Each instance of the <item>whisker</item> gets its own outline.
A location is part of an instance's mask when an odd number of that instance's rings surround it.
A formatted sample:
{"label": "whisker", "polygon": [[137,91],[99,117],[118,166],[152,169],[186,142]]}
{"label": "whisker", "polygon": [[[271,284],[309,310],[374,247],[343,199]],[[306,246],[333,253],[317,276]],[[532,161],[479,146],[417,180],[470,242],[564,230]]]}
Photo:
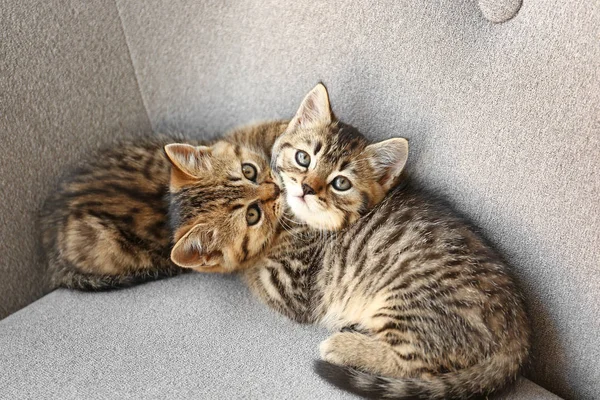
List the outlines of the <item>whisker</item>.
{"label": "whisker", "polygon": [[280,222],[281,225],[287,233],[291,235],[295,240],[303,240],[303,239],[302,235],[297,232],[297,230],[292,227],[289,226],[285,220],[281,219]]}
{"label": "whisker", "polygon": [[282,219],[284,219],[289,222],[294,224],[303,226],[307,224],[304,222],[298,221],[294,219],[290,218],[285,215],[282,215]]}

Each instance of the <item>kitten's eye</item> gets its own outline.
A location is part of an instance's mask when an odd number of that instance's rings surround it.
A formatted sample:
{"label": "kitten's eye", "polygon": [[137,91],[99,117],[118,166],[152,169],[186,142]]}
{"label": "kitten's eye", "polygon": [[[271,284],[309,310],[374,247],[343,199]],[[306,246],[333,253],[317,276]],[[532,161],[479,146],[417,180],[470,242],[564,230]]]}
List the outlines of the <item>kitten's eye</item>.
{"label": "kitten's eye", "polygon": [[257,170],[255,166],[251,164],[247,163],[243,163],[245,164],[242,164],[242,172],[245,178],[252,181],[256,181],[257,175]]}
{"label": "kitten's eye", "polygon": [[258,205],[256,204],[252,204],[254,205],[249,206],[247,210],[246,217],[247,224],[250,226],[257,224],[260,220],[261,216],[261,211]]}
{"label": "kitten's eye", "polygon": [[336,190],[340,191],[344,191],[349,190],[352,186],[352,182],[351,184],[350,180],[343,176],[338,176],[332,181],[332,185]]}
{"label": "kitten's eye", "polygon": [[307,152],[300,150],[299,149],[296,153],[295,157],[296,161],[300,166],[304,167],[308,167],[310,164],[311,159],[309,154]]}

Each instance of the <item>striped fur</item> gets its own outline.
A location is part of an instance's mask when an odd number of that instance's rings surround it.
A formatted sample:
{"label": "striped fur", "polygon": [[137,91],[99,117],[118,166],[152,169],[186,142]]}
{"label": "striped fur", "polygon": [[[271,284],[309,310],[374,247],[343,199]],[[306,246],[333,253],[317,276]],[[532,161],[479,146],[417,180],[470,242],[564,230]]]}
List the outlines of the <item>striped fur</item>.
{"label": "striped fur", "polygon": [[[269,167],[269,156],[264,153],[286,126],[285,122],[262,124],[234,131],[225,139],[208,148],[197,149],[183,145],[167,146],[167,153],[174,165],[170,182],[170,211],[173,227],[175,244],[171,254],[172,261],[181,266],[203,272],[231,272],[244,268],[268,249],[279,228],[278,221],[282,212],[280,188]],[[258,170],[255,179],[246,179],[241,170],[242,164],[251,164]],[[245,218],[252,207],[257,207],[261,217],[256,224],[250,225]]]}
{"label": "striped fur", "polygon": [[137,283],[180,273],[181,269],[169,261],[169,251],[171,236],[167,221],[168,203],[167,198],[170,166],[162,147],[175,139],[167,137],[157,137],[133,142],[127,142],[99,152],[84,165],[70,173],[60,184],[59,189],[49,197],[42,210],[40,223],[42,236],[42,246],[48,261],[48,274],[51,286],[87,290],[100,290],[130,286]]}
{"label": "striped fur", "polygon": [[[275,310],[300,323],[318,323],[335,332],[319,346],[322,360],[317,369],[323,376],[360,394],[382,398],[468,398],[493,392],[515,379],[529,352],[530,329],[522,300],[502,258],[484,242],[470,226],[432,196],[413,187],[407,180],[397,186],[404,163],[403,142],[397,141],[386,147],[373,147],[354,129],[337,121],[330,110],[326,90],[318,87],[308,95],[296,116],[274,145],[273,164],[282,177],[289,213],[280,220],[284,228],[265,256],[244,272],[245,279],[255,294]],[[353,182],[352,189],[339,194],[331,189],[331,179],[341,173]],[[299,149],[309,154],[312,163],[303,170],[294,157]],[[315,190],[301,193],[297,187],[308,179]]]}
{"label": "striped fur", "polygon": [[425,194],[407,186],[391,192],[382,203],[344,230],[324,237],[300,224],[294,231],[285,233],[258,266],[245,272],[246,280],[254,292],[270,306],[298,322],[322,324],[336,333],[320,345],[321,358],[328,363],[350,369],[328,368],[329,375],[351,382],[348,387],[385,398],[464,398],[497,390],[514,379],[525,361],[529,350],[529,328],[522,301],[502,259],[463,221]]}
{"label": "striped fur", "polygon": [[[178,240],[206,216],[217,226],[226,222],[212,212],[227,199],[233,201],[235,196],[227,193],[226,185],[231,185],[229,170],[239,172],[242,153],[263,163],[265,174],[269,175],[267,151],[286,126],[287,121],[263,123],[236,129],[223,140],[211,144],[234,154],[221,163],[219,172],[211,171],[211,193],[204,193],[203,197],[197,196],[198,190],[189,185],[169,192],[171,177],[171,164],[163,149],[165,145],[182,141],[180,137],[160,136],[121,143],[90,156],[86,164],[73,171],[61,181],[58,188],[47,200],[42,210],[40,221],[42,248],[48,261],[48,277],[51,287],[64,287],[83,290],[101,290],[125,287],[146,281],[174,275],[186,271],[170,260],[173,232]],[[232,253],[242,253],[250,246],[236,240],[244,234],[236,231],[221,240],[220,245]],[[237,197],[247,198],[247,192],[238,191]]]}
{"label": "striped fur", "polygon": [[[319,83],[304,99],[297,113],[284,132],[273,145],[272,156],[272,164],[274,169],[280,176],[285,187],[286,201],[288,206],[292,207],[296,216],[314,228],[335,231],[347,226],[383,199],[387,191],[397,183],[408,156],[408,141],[402,138],[394,138],[371,144],[353,127],[337,120],[331,111],[327,91],[323,85]],[[347,189],[336,188],[336,180],[341,178],[350,183]],[[296,158],[300,152],[310,161],[310,165],[301,165]]]}

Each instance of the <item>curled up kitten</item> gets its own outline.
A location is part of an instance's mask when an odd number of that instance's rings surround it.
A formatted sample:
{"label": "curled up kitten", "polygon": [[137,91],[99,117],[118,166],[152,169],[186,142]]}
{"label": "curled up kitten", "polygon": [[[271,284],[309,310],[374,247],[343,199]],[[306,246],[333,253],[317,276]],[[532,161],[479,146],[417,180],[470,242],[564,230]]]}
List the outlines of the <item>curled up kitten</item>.
{"label": "curled up kitten", "polygon": [[[322,324],[334,333],[320,345],[321,362],[317,364],[318,372],[332,382],[365,396],[380,398],[465,398],[494,392],[514,380],[528,356],[530,330],[522,299],[502,258],[482,240],[475,230],[444,205],[401,177],[409,150],[406,141],[397,138],[372,145],[355,129],[338,121],[331,112],[325,86],[319,85],[305,97],[297,114],[274,145],[272,165],[283,183],[289,215],[265,211],[263,204],[249,198],[242,204],[258,204],[258,217],[245,221],[249,229],[270,228],[262,233],[274,235],[261,242],[264,248],[244,253],[247,257],[230,257],[229,262],[243,262],[245,279],[253,292],[270,307],[298,322]],[[211,258],[211,250],[203,245],[203,235],[220,236],[219,227],[205,226],[194,232],[196,239],[184,244],[200,270],[206,257]],[[176,168],[184,169],[198,165],[204,154],[182,154]],[[196,180],[211,171],[200,166],[193,171]],[[172,181],[171,190],[179,191],[182,187]],[[215,205],[224,209],[231,206],[225,203]]]}
{"label": "curled up kitten", "polygon": [[60,182],[59,187],[46,201],[41,213],[41,242],[48,264],[48,277],[52,289],[59,286],[83,290],[99,290],[129,286],[144,281],[177,274],[183,270],[168,260],[171,237],[167,219],[168,205],[167,199],[170,164],[164,153],[164,145],[175,140],[168,137],[156,137],[121,143],[101,151],[90,158],[87,163],[73,171]]}
{"label": "curled up kitten", "polygon": [[[138,283],[170,276],[187,271],[170,261],[173,233],[178,234],[193,219],[209,217],[215,226],[227,221],[212,215],[215,208],[212,202],[249,194],[240,192],[225,194],[233,173],[241,175],[244,163],[265,161],[275,139],[288,125],[284,122],[268,122],[236,129],[223,139],[201,147],[219,157],[214,163],[210,183],[214,198],[197,198],[191,190],[180,196],[169,194],[168,185],[171,178],[171,164],[163,147],[177,141],[172,137],[158,136],[124,142],[103,150],[90,157],[86,164],[71,172],[60,183],[58,188],[47,200],[42,210],[40,220],[42,248],[47,259],[50,288],[63,287],[84,290],[102,290],[127,287]],[[223,253],[239,251],[233,236],[220,240],[219,245]],[[253,182],[263,188],[262,175]],[[189,141],[186,146],[196,148],[197,142]],[[171,201],[175,203],[169,213]],[[179,180],[186,180],[183,174]]]}

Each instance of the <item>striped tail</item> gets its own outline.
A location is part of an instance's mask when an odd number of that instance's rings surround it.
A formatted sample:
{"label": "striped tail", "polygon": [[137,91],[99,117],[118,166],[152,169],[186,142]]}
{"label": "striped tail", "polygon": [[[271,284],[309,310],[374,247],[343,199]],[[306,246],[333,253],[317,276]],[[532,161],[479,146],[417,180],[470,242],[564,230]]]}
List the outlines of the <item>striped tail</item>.
{"label": "striped tail", "polygon": [[429,379],[409,378],[393,378],[374,375],[344,366],[340,366],[320,360],[315,363],[315,370],[323,378],[339,388],[368,398],[387,399],[464,399],[487,395],[498,390],[515,381],[525,354],[528,350],[524,349],[523,357],[501,353],[493,355],[476,365],[460,370],[433,376]]}

